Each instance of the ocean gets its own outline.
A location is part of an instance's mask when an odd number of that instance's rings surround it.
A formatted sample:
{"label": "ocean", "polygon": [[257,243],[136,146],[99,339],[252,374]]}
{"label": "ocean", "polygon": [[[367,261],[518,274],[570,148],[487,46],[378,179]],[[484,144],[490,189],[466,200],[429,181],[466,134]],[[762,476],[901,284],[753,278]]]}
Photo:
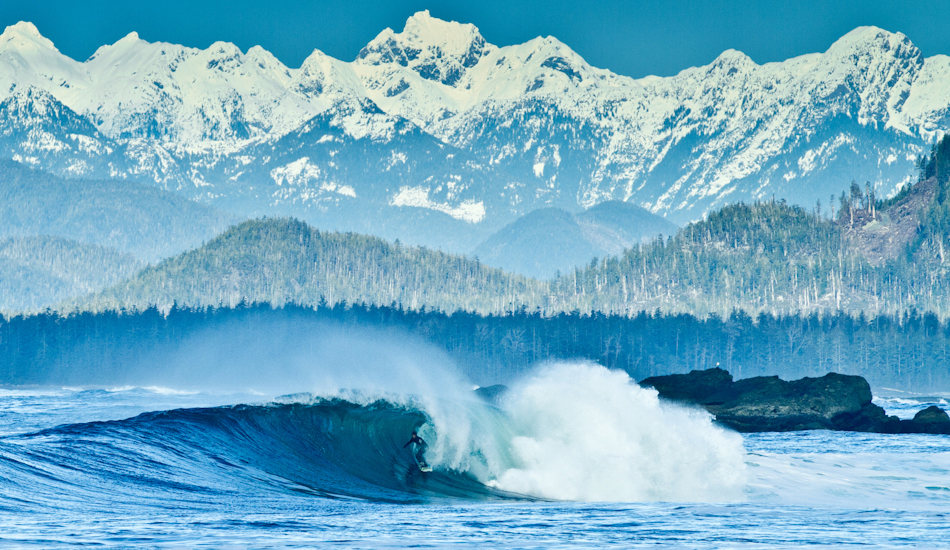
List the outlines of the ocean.
{"label": "ocean", "polygon": [[[438,370],[396,390],[387,389],[387,376],[362,387],[330,381],[295,393],[270,394],[209,388],[139,387],[89,388],[43,387],[0,389],[0,546],[43,548],[88,545],[107,547],[325,547],[358,548],[448,547],[575,548],[671,546],[697,548],[832,546],[892,547],[950,547],[950,436],[894,435],[817,431],[741,435],[718,427],[704,411],[659,402],[654,391],[638,388],[626,374],[585,363],[546,364],[513,383],[508,393],[491,404],[478,398],[463,381],[434,379]],[[907,418],[931,403],[947,409],[947,396],[917,396],[882,392],[874,399],[890,413]],[[421,473],[407,444],[413,429],[428,443],[423,453],[434,471]]]}

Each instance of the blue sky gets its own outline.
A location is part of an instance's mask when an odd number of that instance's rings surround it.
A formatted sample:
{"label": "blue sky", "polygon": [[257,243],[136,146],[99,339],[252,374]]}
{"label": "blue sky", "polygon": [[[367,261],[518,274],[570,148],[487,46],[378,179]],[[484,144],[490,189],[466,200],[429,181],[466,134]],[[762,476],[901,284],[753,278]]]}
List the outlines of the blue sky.
{"label": "blue sky", "polygon": [[518,44],[539,35],[552,35],[567,43],[593,65],[634,77],[674,74],[685,68],[708,63],[728,47],[742,51],[759,63],[781,60],[804,53],[823,51],[836,39],[857,26],[872,25],[905,33],[927,56],[950,53],[950,0],[875,1],[789,0],[784,2],[745,0],[650,0],[565,2],[561,0],[522,0],[463,2],[402,0],[349,2],[345,0],[231,1],[164,0],[159,2],[35,0],[0,0],[0,27],[29,19],[66,54],[83,61],[100,45],[114,42],[132,30],[148,41],[165,41],[203,48],[217,40],[232,41],[244,50],[259,43],[294,68],[315,48],[345,60],[352,60],[363,46],[385,27],[401,30],[408,15],[426,8],[436,17],[475,24],[489,42],[499,45]]}

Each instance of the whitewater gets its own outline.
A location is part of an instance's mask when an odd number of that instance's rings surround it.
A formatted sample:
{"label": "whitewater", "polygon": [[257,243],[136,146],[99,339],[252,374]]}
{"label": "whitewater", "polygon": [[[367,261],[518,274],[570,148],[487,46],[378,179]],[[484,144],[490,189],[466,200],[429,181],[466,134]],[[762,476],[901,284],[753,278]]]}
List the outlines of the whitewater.
{"label": "whitewater", "polygon": [[[325,361],[313,368],[278,371],[297,380],[279,384],[262,369],[256,379],[249,370],[209,388],[213,375],[205,372],[197,389],[176,373],[177,385],[149,385],[108,388],[0,388],[0,545],[48,547],[77,545],[174,547],[271,546],[391,547],[426,546],[584,547],[677,545],[692,547],[790,547],[804,544],[935,547],[943,545],[950,506],[950,440],[947,436],[866,434],[822,431],[741,435],[719,427],[706,412],[661,402],[653,390],[641,388],[624,373],[581,361],[541,364],[511,381],[507,393],[485,400],[439,356],[398,353],[377,341],[389,352],[375,357],[318,350]],[[883,397],[875,398],[891,414],[908,417],[931,402],[947,409],[946,399]],[[420,472],[405,444],[414,429],[426,440],[431,473]]]}

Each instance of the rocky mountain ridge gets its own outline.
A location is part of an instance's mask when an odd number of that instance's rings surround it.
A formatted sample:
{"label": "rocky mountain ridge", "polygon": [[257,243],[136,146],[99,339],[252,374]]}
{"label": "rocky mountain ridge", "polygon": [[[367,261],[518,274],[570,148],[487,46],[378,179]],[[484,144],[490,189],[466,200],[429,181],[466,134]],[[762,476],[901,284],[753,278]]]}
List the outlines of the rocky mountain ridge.
{"label": "rocky mountain ridge", "polygon": [[[726,203],[776,196],[809,207],[837,182],[870,181],[882,197],[910,181],[915,159],[950,121],[950,56],[924,57],[906,36],[872,27],[856,28],[823,52],[759,66],[741,52],[726,51],[707,66],[687,69],[672,77],[627,78],[592,66],[555,37],[538,38],[521,45],[500,47],[487,43],[473,25],[442,21],[422,11],[409,18],[402,32],[385,29],[349,64],[316,51],[297,69],[287,67],[260,46],[246,51],[221,41],[204,50],[140,39],[134,32],[80,63],[65,56],[29,22],[11,25],[0,36],[0,155],[67,176],[136,178],[245,215],[293,214],[326,228],[360,230],[463,251],[518,216],[544,206],[574,210],[610,200],[628,201],[682,224]],[[443,235],[467,232],[475,235],[448,243]]]}

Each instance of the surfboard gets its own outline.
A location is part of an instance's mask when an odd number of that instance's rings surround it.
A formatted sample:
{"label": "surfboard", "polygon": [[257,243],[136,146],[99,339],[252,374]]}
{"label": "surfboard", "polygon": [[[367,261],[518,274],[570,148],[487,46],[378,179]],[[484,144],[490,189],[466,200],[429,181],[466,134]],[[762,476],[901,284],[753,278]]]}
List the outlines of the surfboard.
{"label": "surfboard", "polygon": [[432,467],[430,466],[425,462],[424,461],[416,460],[417,465],[419,468],[421,472],[432,472]]}

